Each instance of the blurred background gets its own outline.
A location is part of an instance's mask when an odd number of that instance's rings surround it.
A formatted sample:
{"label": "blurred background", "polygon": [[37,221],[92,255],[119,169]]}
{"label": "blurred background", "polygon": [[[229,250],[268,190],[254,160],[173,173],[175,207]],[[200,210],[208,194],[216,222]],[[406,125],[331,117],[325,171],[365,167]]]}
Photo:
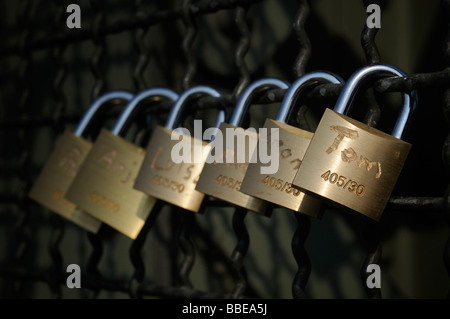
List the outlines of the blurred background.
{"label": "blurred background", "polygon": [[[413,88],[419,93],[419,104],[404,137],[413,147],[381,221],[376,224],[326,205],[323,219],[296,218],[294,212],[275,207],[270,218],[248,212],[238,224],[247,228],[249,239],[248,251],[239,259],[245,269],[247,288],[242,295],[259,298],[293,298],[292,287],[298,269],[312,263],[304,291],[308,298],[446,298],[449,292],[450,247],[446,245],[449,239],[449,213],[446,207],[448,179],[448,110],[450,104],[446,94],[450,76],[446,71],[450,55],[447,37],[449,21],[447,1],[396,0],[392,1],[329,0],[303,1],[240,0],[236,1],[120,1],[59,1],[25,0],[0,2],[0,172],[0,298],[135,298],[136,286],[129,285],[136,269],[133,263],[132,240],[104,224],[95,236],[28,198],[28,193],[63,131],[73,129],[89,106],[100,94],[119,89],[135,93],[150,87],[162,86],[180,92],[193,85],[208,85],[224,91],[230,108],[244,85],[263,77],[275,77],[291,82],[307,71],[329,70],[346,79],[361,66],[376,62],[389,63],[402,69],[415,80],[392,88],[391,94],[369,89],[358,97],[354,116],[363,119],[368,106],[378,103],[382,111],[378,126],[388,132],[400,104],[400,91]],[[184,214],[165,204],[139,250],[145,270],[145,298],[184,297],[178,275],[186,256],[195,256],[188,275],[192,284],[190,291],[201,297],[228,295],[242,278],[231,258],[238,236],[233,227],[234,207],[212,201],[207,203],[203,213],[193,216],[190,235],[192,251],[185,254],[177,239],[186,222]],[[331,90],[326,96],[311,96],[303,101],[296,118],[298,126],[313,130],[324,108],[333,106],[339,92]],[[266,117],[275,117],[281,100],[277,94],[274,100],[250,107],[248,122],[252,127],[262,126]],[[363,271],[370,260],[381,266],[381,290],[366,291]],[[381,30],[366,30],[366,6],[373,2],[382,7]],[[66,266],[77,263],[81,267],[82,289],[68,289],[65,284]],[[81,29],[66,28],[67,6],[75,2],[81,7]],[[112,108],[90,135],[92,139],[101,126],[110,127],[118,111]],[[151,113],[152,121],[163,124],[170,108],[162,107]],[[137,140],[135,132],[146,131],[145,122],[137,122],[138,127],[127,135],[127,139],[145,143],[145,139]],[[300,267],[296,261],[291,247],[302,251]],[[362,46],[364,36],[375,41]],[[209,122],[212,116],[201,114]]]}

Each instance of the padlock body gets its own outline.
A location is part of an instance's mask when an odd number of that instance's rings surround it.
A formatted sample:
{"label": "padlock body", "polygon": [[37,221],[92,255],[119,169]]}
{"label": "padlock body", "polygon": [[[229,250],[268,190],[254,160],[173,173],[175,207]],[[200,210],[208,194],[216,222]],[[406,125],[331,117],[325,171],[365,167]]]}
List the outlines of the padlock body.
{"label": "padlock body", "polygon": [[[267,202],[239,191],[253,153],[256,149],[258,136],[256,132],[242,129],[227,123],[222,123],[219,127],[218,133],[215,140],[212,145],[212,149],[198,181],[196,189],[208,195],[250,210],[263,215],[268,215],[268,207]],[[230,143],[232,138],[234,143]]]}
{"label": "padlock body", "polygon": [[[161,126],[156,126],[146,150],[146,156],[140,169],[134,185],[135,189],[139,190],[149,195],[177,206],[196,213],[199,211],[205,195],[195,189],[196,182],[202,169],[209,150],[209,145],[205,142],[188,135],[177,134],[177,138],[172,140],[172,131]],[[184,154],[184,158],[180,158],[180,153]]]}
{"label": "padlock body", "polygon": [[293,184],[305,192],[317,195],[362,214],[374,220],[379,221],[398,178],[411,147],[411,144],[401,140],[332,110],[326,109],[304,157],[303,161],[294,179]]}
{"label": "padlock body", "polygon": [[132,239],[136,238],[143,226],[156,200],[139,191],[133,189],[134,180],[145,156],[145,150],[110,132],[106,129],[102,129],[91,150],[66,194],[66,198],[77,204],[81,208],[93,216]]}
{"label": "padlock body", "polygon": [[[262,168],[268,165],[263,163],[259,160],[254,163],[249,163],[240,191],[247,194],[295,211],[308,215],[315,218],[320,218],[321,206],[320,200],[312,196],[305,194],[292,186],[292,182],[302,161],[307,148],[313,136],[313,133],[297,128],[293,126],[267,118],[263,127],[267,130],[267,138],[263,142],[260,137],[259,143],[266,143],[266,148],[272,152],[278,151],[278,170],[274,173],[268,174],[264,174]],[[278,130],[278,139],[270,138],[273,131]]]}
{"label": "padlock body", "polygon": [[90,232],[97,233],[101,225],[101,221],[86,213],[81,210],[73,203],[65,198],[66,192],[87,156],[92,147],[92,143],[66,130],[59,139],[54,149],[50,155],[41,172],[34,184],[29,193],[29,197],[54,212],[60,215]]}

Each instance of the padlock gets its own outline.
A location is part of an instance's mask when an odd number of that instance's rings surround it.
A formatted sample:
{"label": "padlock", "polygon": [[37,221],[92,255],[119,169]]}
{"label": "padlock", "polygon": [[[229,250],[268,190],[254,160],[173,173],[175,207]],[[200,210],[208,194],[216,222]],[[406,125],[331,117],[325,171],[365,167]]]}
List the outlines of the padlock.
{"label": "padlock", "polygon": [[143,100],[151,100],[157,102],[164,100],[174,101],[178,96],[175,92],[164,88],[151,88],[135,95],[122,112],[111,131],[102,129],[91,150],[66,194],[66,198],[76,204],[88,213],[130,238],[135,239],[142,228],[156,200],[139,191],[133,189],[134,180],[145,155],[145,149],[126,140],[122,137],[130,123],[138,112],[138,107]]}
{"label": "padlock", "polygon": [[90,232],[97,233],[101,225],[101,221],[86,213],[74,204],[65,198],[66,192],[92,147],[92,142],[83,137],[93,120],[99,113],[100,109],[112,102],[116,104],[126,102],[132,99],[133,95],[131,93],[119,91],[113,91],[100,96],[89,108],[73,133],[67,129],[59,139],[55,147],[29,193],[29,197],[37,202]]}
{"label": "padlock", "polygon": [[[229,123],[222,123],[219,128],[221,134],[222,146],[225,151],[213,147],[197,183],[196,189],[208,195],[247,209],[265,216],[269,216],[268,203],[265,201],[243,193],[240,190],[241,185],[252,154],[256,147],[256,142],[259,134],[254,130],[245,129],[241,128],[244,117],[254,97],[270,89],[288,89],[288,84],[281,80],[269,78],[265,78],[254,82],[247,87],[239,98]],[[211,154],[214,149],[215,154]],[[233,143],[236,139],[237,143]]]}
{"label": "padlock", "polygon": [[[178,138],[172,139],[172,134],[176,128],[180,123],[183,111],[188,102],[191,104],[197,99],[203,96],[221,97],[222,95],[218,90],[205,86],[197,86],[189,89],[182,93],[172,108],[164,127],[160,126],[156,127],[148,144],[146,150],[146,155],[134,184],[134,188],[149,195],[187,210],[198,213],[205,195],[195,189],[196,182],[203,166],[210,147],[209,142],[202,140],[200,136],[193,137],[189,134],[177,134]],[[190,150],[190,160],[182,161],[173,158],[172,151],[181,146],[185,149]],[[217,120],[216,127],[223,121],[225,117],[223,111],[219,111]],[[182,137],[181,141],[178,137]]]}
{"label": "padlock", "polygon": [[[322,83],[343,83],[342,79],[336,75],[324,72],[313,72],[305,75],[296,80],[289,88],[285,95],[275,120],[271,119],[266,119],[264,127],[269,138],[271,130],[278,130],[278,139],[272,142],[278,144],[275,149],[279,149],[279,163],[276,172],[264,174],[264,164],[255,156],[255,161],[250,163],[248,167],[240,189],[241,192],[270,202],[289,209],[317,218],[321,218],[321,201],[294,188],[291,184],[300,165],[307,148],[314,133],[286,124],[290,118],[298,98],[306,89]],[[269,145],[271,139],[265,138],[266,148],[273,149],[273,145]],[[258,138],[264,138],[264,135]]]}
{"label": "padlock", "polygon": [[327,109],[321,119],[294,180],[293,184],[306,193],[318,196],[347,210],[354,211],[366,216],[375,221],[379,221],[397,180],[412,145],[400,139],[406,124],[416,106],[416,92],[403,93],[403,106],[402,110],[391,135],[359,122],[341,113],[346,107],[350,107],[357,91],[367,80],[389,76],[395,76],[406,77],[403,71],[391,65],[375,64],[363,68],[354,73],[345,85],[336,103],[334,110]]}

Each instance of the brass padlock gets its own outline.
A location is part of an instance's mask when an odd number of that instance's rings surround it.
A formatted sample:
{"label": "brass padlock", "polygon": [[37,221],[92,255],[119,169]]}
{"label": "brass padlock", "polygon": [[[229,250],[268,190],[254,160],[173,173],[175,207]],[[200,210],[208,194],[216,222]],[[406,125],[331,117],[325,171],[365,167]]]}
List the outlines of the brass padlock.
{"label": "brass padlock", "polygon": [[95,117],[104,106],[112,102],[116,104],[119,103],[128,102],[133,96],[130,92],[114,91],[105,94],[99,97],[89,108],[73,133],[67,129],[59,139],[55,147],[29,193],[29,197],[45,207],[87,230],[93,233],[97,233],[101,225],[101,221],[86,213],[64,197],[67,190],[92,147],[92,143],[83,137],[87,132],[88,127]]}
{"label": "brass padlock", "polygon": [[[180,124],[182,113],[186,105],[203,96],[221,97],[222,95],[218,90],[205,86],[197,86],[189,89],[182,93],[172,108],[164,127],[158,125],[155,129],[146,150],[146,155],[139,172],[134,185],[136,189],[156,198],[193,212],[199,212],[202,203],[205,195],[195,189],[196,182],[204,164],[207,155],[209,151],[209,143],[189,135],[178,134],[176,135],[182,138],[181,142],[178,137],[172,139],[175,128]],[[192,151],[189,157],[193,160],[189,161],[191,162],[174,160],[172,152],[178,145]],[[217,127],[224,119],[224,112],[220,111],[218,114]]]}
{"label": "brass padlock", "polygon": [[[252,99],[256,96],[269,89],[284,89],[288,88],[288,84],[282,80],[266,78],[254,82],[248,86],[239,98],[231,119],[229,123],[222,123],[218,129],[221,134],[222,146],[225,150],[218,157],[217,152],[221,151],[213,147],[215,154],[210,153],[196,186],[197,190],[211,196],[266,216],[270,215],[266,201],[248,195],[241,192],[240,188],[251,157],[255,149],[258,136],[255,130],[244,130],[241,126]],[[248,142],[244,139],[248,136]],[[237,143],[233,143],[236,137]]]}
{"label": "brass padlock", "polygon": [[358,89],[369,79],[390,76],[407,76],[403,71],[393,66],[382,64],[366,66],[354,73],[345,85],[338,99],[334,110],[327,109],[324,114],[318,126],[295,178],[293,184],[306,193],[315,195],[346,208],[360,213],[376,221],[380,220],[382,213],[394,187],[412,145],[400,139],[405,126],[416,105],[416,91],[403,94],[403,108],[391,135],[359,122],[347,116],[341,114],[343,109],[350,105]]}
{"label": "brass padlock", "polygon": [[136,238],[143,226],[156,200],[139,191],[133,189],[134,180],[144,158],[145,150],[121,137],[125,132],[127,127],[138,112],[138,107],[144,99],[158,102],[164,100],[174,101],[178,96],[175,92],[164,88],[152,88],[139,93],[129,102],[111,131],[102,129],[91,150],[66,194],[66,198],[74,203],[93,216],[132,239]]}
{"label": "brass padlock", "polygon": [[275,120],[271,119],[266,119],[262,133],[259,138],[265,140],[266,148],[272,148],[271,139],[268,138],[272,130],[278,130],[278,139],[273,143],[278,143],[279,157],[278,171],[274,172],[264,173],[266,164],[262,163],[256,155],[257,162],[250,163],[247,170],[241,186],[240,191],[244,193],[270,202],[289,209],[317,218],[321,218],[321,201],[318,199],[302,192],[292,186],[292,182],[302,161],[307,148],[312,138],[313,133],[293,126],[285,123],[290,119],[299,96],[308,88],[323,83],[343,83],[342,79],[336,75],[324,72],[313,72],[305,75],[296,80],[289,88],[285,95]]}

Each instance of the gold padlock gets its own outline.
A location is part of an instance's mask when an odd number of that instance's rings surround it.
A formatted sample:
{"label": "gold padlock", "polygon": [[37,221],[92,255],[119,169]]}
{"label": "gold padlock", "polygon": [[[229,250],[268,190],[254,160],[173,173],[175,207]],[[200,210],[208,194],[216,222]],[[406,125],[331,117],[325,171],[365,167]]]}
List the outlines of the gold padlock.
{"label": "gold padlock", "polygon": [[[182,93],[172,108],[164,127],[158,125],[155,129],[146,150],[146,155],[138,174],[134,185],[135,189],[184,209],[197,213],[199,211],[205,195],[195,189],[196,182],[204,164],[207,155],[209,151],[209,143],[198,138],[193,137],[185,132],[176,133],[175,129],[180,123],[183,109],[186,105],[203,96],[221,97],[222,95],[218,90],[205,86],[197,86],[189,89]],[[186,161],[182,161],[174,158],[173,151],[180,148],[186,150],[190,153]],[[220,111],[218,117],[217,123],[221,123],[224,119],[224,112]],[[182,140],[178,139],[182,136]]]}
{"label": "gold padlock", "polygon": [[[222,123],[219,128],[218,133],[221,135],[216,137],[222,145],[226,149],[219,154],[220,150],[213,146],[196,186],[197,190],[211,196],[266,216],[270,215],[266,201],[248,195],[241,192],[240,188],[251,157],[255,149],[258,136],[255,130],[245,130],[240,127],[250,104],[252,99],[256,95],[273,88],[284,89],[288,87],[287,83],[277,79],[267,78],[256,81],[248,86],[239,98],[238,102],[229,123]],[[213,144],[218,145],[215,139]],[[233,143],[236,137],[237,143]],[[248,139],[248,144],[246,141],[246,136]],[[215,154],[212,154],[213,149]]]}
{"label": "gold padlock", "polygon": [[378,78],[388,76],[407,76],[403,71],[393,66],[382,64],[375,64],[363,68],[354,73],[345,85],[339,97],[334,110],[327,109],[324,114],[318,126],[295,178],[293,184],[309,194],[318,196],[340,206],[360,213],[374,220],[379,221],[412,145],[400,139],[408,119],[415,108],[416,102],[416,91],[403,95],[403,109],[391,135],[359,122],[347,116],[341,114],[343,109],[350,105],[358,89],[366,81],[372,78]]}
{"label": "gold padlock", "polygon": [[321,218],[322,206],[320,200],[302,192],[292,186],[292,182],[299,167],[302,162],[303,157],[314,133],[286,124],[293,113],[294,107],[298,98],[306,89],[321,83],[343,83],[342,79],[336,75],[324,72],[313,72],[305,75],[301,77],[291,85],[285,95],[275,120],[271,119],[266,119],[264,126],[260,134],[259,139],[265,139],[261,142],[267,144],[266,149],[273,149],[273,145],[269,145],[271,142],[270,135],[273,130],[278,130],[278,139],[273,142],[278,144],[279,156],[279,160],[278,169],[273,172],[267,172],[266,164],[262,163],[256,155],[256,162],[250,163],[247,170],[241,186],[240,191],[244,193],[270,202],[289,209],[317,218]]}
{"label": "gold padlock", "polygon": [[97,233],[101,225],[101,221],[86,213],[74,204],[65,198],[65,194],[78,171],[92,147],[92,143],[83,137],[85,135],[90,124],[104,106],[112,103],[117,104],[130,101],[133,96],[130,92],[114,91],[105,94],[99,97],[89,108],[73,133],[67,129],[59,139],[55,147],[29,193],[30,198],[88,231],[93,233]]}
{"label": "gold padlock", "polygon": [[164,88],[152,88],[139,93],[130,101],[111,130],[102,129],[85,161],[80,168],[79,172],[66,193],[66,198],[74,203],[93,216],[132,239],[136,238],[143,226],[156,200],[139,191],[133,189],[134,180],[144,158],[145,150],[137,145],[133,144],[121,137],[125,133],[127,126],[132,120],[143,100],[151,100],[157,102],[165,99],[173,101],[179,96],[174,92]]}

